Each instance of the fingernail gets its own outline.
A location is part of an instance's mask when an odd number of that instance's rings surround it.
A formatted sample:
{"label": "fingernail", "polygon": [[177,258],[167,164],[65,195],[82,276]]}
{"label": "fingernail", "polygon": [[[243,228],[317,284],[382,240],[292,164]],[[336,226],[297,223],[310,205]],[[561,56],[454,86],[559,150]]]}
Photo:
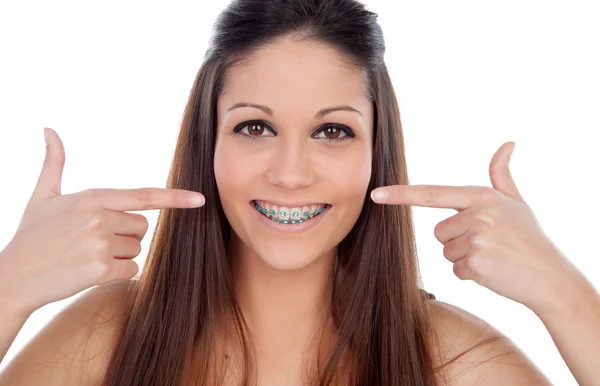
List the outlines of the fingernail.
{"label": "fingernail", "polygon": [[192,205],[197,205],[199,206],[204,204],[205,200],[203,196],[199,195],[194,195],[190,196],[189,200]]}
{"label": "fingernail", "polygon": [[48,128],[44,127],[44,135],[45,141],[47,144],[48,140],[48,136],[49,134],[48,132]]}
{"label": "fingernail", "polygon": [[371,194],[372,199],[377,202],[380,202],[384,200],[388,197],[388,192],[385,190],[373,190]]}

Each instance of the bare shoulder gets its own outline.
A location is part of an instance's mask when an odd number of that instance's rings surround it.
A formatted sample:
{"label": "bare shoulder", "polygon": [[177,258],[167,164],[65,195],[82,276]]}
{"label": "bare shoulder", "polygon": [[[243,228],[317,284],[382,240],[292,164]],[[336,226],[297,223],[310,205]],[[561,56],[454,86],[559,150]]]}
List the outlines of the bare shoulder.
{"label": "bare shoulder", "polygon": [[100,383],[119,330],[122,325],[126,293],[130,287],[136,285],[137,280],[120,280],[90,289],[67,306],[50,320],[17,354],[0,375],[0,386],[9,385],[59,385],[63,386],[74,385],[95,385]]}
{"label": "bare shoulder", "polygon": [[[446,368],[447,385],[456,386],[479,385],[484,386],[517,385],[552,385],[531,360],[516,346],[514,342],[491,325],[475,315],[461,308],[439,300],[430,300],[433,311],[434,329],[437,335],[436,345],[433,349],[435,359],[434,368],[449,362]],[[438,379],[439,385],[444,384]]]}

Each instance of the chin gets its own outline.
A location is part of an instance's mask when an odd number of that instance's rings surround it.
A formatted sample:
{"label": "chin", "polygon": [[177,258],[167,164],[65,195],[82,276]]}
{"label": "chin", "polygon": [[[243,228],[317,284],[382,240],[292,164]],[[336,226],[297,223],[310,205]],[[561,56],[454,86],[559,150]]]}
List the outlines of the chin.
{"label": "chin", "polygon": [[267,248],[257,248],[255,251],[257,257],[265,264],[276,270],[285,271],[294,271],[303,269],[315,263],[320,258],[322,254],[304,248],[298,249],[294,252],[290,252],[289,248],[277,249],[272,245]]}

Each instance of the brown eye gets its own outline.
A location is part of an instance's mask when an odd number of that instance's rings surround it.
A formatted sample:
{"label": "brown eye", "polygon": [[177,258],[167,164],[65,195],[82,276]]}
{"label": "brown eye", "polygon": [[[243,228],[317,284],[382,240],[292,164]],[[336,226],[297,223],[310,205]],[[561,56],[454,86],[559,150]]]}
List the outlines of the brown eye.
{"label": "brown eye", "polygon": [[339,128],[335,127],[327,127],[324,131],[326,137],[329,138],[334,139],[339,137],[340,135],[341,130]]}
{"label": "brown eye", "polygon": [[337,125],[330,124],[322,126],[317,132],[317,136],[315,138],[319,139],[323,139],[328,142],[339,142],[351,139],[355,136],[349,128],[341,127]]}
{"label": "brown eye", "polygon": [[273,131],[268,125],[261,121],[247,121],[240,124],[232,131],[235,133],[239,133],[248,139],[259,139],[264,137],[275,136],[268,133]]}
{"label": "brown eye", "polygon": [[264,127],[261,123],[255,122],[257,123],[251,123],[248,125],[248,129],[249,135],[254,136],[261,136],[264,131]]}

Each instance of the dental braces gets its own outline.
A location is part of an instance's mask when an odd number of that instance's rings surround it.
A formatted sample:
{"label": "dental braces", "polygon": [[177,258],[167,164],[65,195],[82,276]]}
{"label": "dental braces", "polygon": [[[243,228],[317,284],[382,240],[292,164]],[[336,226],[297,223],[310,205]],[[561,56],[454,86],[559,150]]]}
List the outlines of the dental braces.
{"label": "dental braces", "polygon": [[[302,223],[309,220],[322,213],[325,208],[321,208],[320,210],[316,210],[312,213],[305,211],[303,214],[303,218],[296,220],[279,220],[279,216],[276,220],[272,218],[276,213],[274,210],[270,210],[268,215],[266,217],[275,222],[285,224],[295,224]],[[263,214],[267,215],[267,209],[255,204],[256,209]],[[281,211],[278,215],[282,217],[287,215],[286,211]],[[299,212],[293,212],[291,216],[299,216]]]}

